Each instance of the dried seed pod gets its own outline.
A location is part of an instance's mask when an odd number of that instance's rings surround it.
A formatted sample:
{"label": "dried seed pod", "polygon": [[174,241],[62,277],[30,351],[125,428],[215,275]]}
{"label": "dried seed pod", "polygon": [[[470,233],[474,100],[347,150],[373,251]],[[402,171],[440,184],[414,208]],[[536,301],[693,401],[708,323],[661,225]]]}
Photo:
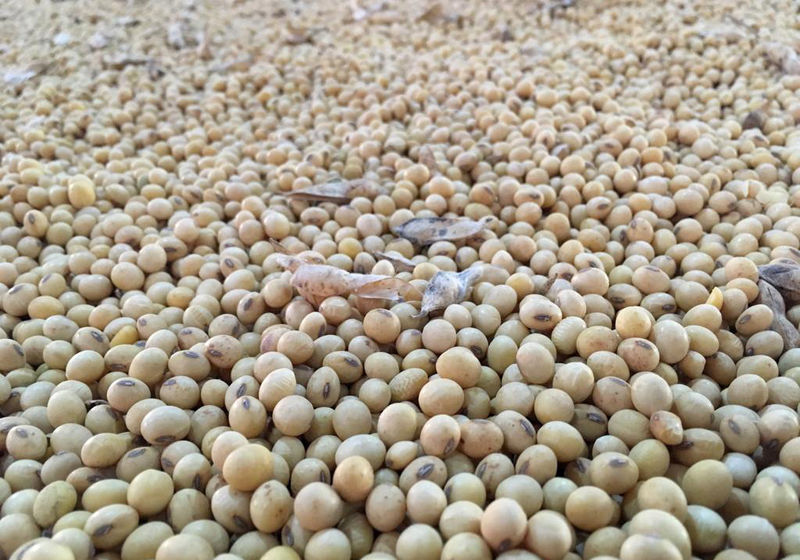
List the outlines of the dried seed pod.
{"label": "dried seed pod", "polygon": [[766,120],[766,116],[763,111],[757,110],[751,112],[747,114],[742,122],[742,129],[745,130],[756,128],[758,129],[762,129]]}
{"label": "dried seed pod", "polygon": [[438,167],[436,162],[435,155],[432,149],[429,145],[424,145],[419,148],[418,153],[418,157],[419,163],[423,165],[428,168],[432,175],[439,174]]}
{"label": "dried seed pod", "polygon": [[444,309],[450,305],[462,302],[467,296],[471,287],[481,275],[481,270],[477,267],[472,267],[458,273],[443,271],[438,271],[430,280],[423,294],[421,310],[415,317],[425,316],[436,310]]}
{"label": "dried seed pod", "polygon": [[374,182],[366,179],[355,179],[346,181],[337,180],[301,189],[293,190],[287,193],[287,197],[294,200],[321,202],[330,202],[340,204],[345,204],[357,197],[364,197],[372,199],[381,194],[385,194],[386,191]]}
{"label": "dried seed pod", "polygon": [[[785,304],[782,296],[774,286],[765,280],[758,281],[760,302],[772,310],[773,314],[773,320],[770,328],[780,335],[784,343],[784,348],[795,348],[800,346],[800,333],[794,324],[786,318],[785,309]],[[798,278],[800,281],[800,274]]]}
{"label": "dried seed pod", "polygon": [[386,277],[377,275],[352,273],[347,276],[346,281],[351,292],[360,298],[388,300],[396,302],[401,301],[418,301],[422,299],[422,294],[412,285],[405,281],[398,278]]}
{"label": "dried seed pod", "polygon": [[399,279],[386,276],[366,274],[350,273],[335,266],[308,264],[296,257],[285,255],[278,255],[278,264],[293,272],[292,285],[306,300],[318,307],[327,297],[340,296],[346,296],[352,293],[360,297],[368,299],[403,300],[419,300],[422,296],[416,288],[407,282]]}
{"label": "dried seed pod", "polygon": [[411,260],[406,258],[398,252],[394,251],[383,252],[379,251],[376,251],[371,254],[376,258],[386,260],[392,264],[395,268],[397,270],[401,272],[409,272],[413,271],[417,264]]}
{"label": "dried seed pod", "polygon": [[324,265],[311,265],[302,263],[298,260],[289,261],[288,269],[293,271],[292,284],[299,294],[312,304],[318,306],[327,298],[333,296],[346,296],[350,292],[347,278],[349,273],[335,267]]}
{"label": "dried seed pod", "polygon": [[477,221],[465,218],[414,218],[393,228],[393,233],[412,242],[418,246],[423,247],[439,241],[460,241],[477,235],[485,229],[488,221],[487,219]]}
{"label": "dried seed pod", "polygon": [[772,41],[774,42],[769,42],[764,45],[764,51],[769,61],[780,67],[784,73],[794,75],[800,74],[800,57],[794,48],[786,44]]}
{"label": "dried seed pod", "polygon": [[782,258],[782,261],[759,267],[758,271],[760,278],[773,286],[778,290],[789,305],[794,305],[800,302],[800,265]]}

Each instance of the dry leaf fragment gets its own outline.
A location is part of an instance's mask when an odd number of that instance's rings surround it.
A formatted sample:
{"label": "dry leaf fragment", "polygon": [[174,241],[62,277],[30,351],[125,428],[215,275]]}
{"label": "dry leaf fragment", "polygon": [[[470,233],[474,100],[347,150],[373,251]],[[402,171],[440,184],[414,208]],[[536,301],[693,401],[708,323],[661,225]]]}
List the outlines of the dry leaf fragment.
{"label": "dry leaf fragment", "polygon": [[453,241],[462,240],[476,235],[486,228],[487,219],[477,221],[466,218],[433,218],[423,217],[421,218],[414,218],[394,228],[393,232],[397,235],[411,241],[417,245],[422,246],[429,245],[438,241]]}
{"label": "dry leaf fragment", "polygon": [[450,305],[462,302],[466,297],[471,287],[481,276],[483,272],[480,267],[471,267],[461,272],[438,271],[430,280],[422,297],[422,305],[417,317],[425,316],[434,311],[443,309]]}
{"label": "dry leaf fragment", "polygon": [[383,189],[374,182],[364,179],[358,179],[347,181],[335,181],[289,192],[286,196],[291,199],[298,200],[340,203],[346,203],[357,197],[364,197],[373,199],[379,194],[384,193]]}
{"label": "dry leaf fragment", "polygon": [[396,270],[408,272],[413,271],[417,264],[411,260],[406,258],[398,252],[394,251],[384,252],[376,252],[378,251],[372,253],[376,258],[386,260],[390,262],[394,266]]}
{"label": "dry leaf fragment", "polygon": [[784,350],[786,350],[800,346],[800,333],[796,327],[788,319],[785,314],[785,303],[782,296],[776,288],[764,280],[758,280],[760,302],[772,310],[774,318],[770,328],[781,336],[784,342]]}
{"label": "dry leaf fragment", "polygon": [[777,262],[759,267],[760,278],[775,287],[789,305],[800,303],[800,266],[793,262],[785,259]]}

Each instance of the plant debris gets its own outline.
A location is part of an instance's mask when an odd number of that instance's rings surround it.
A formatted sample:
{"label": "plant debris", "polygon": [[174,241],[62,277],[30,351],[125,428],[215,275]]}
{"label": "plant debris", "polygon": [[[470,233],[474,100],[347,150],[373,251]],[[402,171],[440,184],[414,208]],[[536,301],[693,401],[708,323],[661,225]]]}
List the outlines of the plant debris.
{"label": "plant debris", "polygon": [[770,42],[764,45],[766,55],[768,60],[779,67],[784,73],[789,74],[796,75],[800,74],[800,57],[795,49],[788,45],[778,42]]}
{"label": "plant debris", "polygon": [[383,275],[352,273],[330,265],[310,264],[297,257],[281,254],[277,261],[279,265],[292,272],[292,285],[302,297],[315,306],[319,305],[327,298],[333,296],[346,296],[352,294],[367,299],[380,299],[396,301],[412,301],[419,300],[423,297],[414,286],[404,280]]}
{"label": "plant debris", "polygon": [[767,282],[776,288],[787,304],[792,305],[800,303],[800,265],[797,264],[787,259],[781,261],[759,267],[759,272],[761,279]]}
{"label": "plant debris", "polygon": [[108,45],[109,41],[108,37],[103,33],[98,31],[92,35],[89,39],[87,43],[92,49],[97,50],[104,48]]}
{"label": "plant debris", "polygon": [[466,218],[445,218],[423,217],[421,218],[414,218],[394,228],[393,232],[397,235],[406,239],[419,246],[425,246],[440,241],[460,241],[475,236],[484,230],[487,223],[486,219],[477,221]]}
{"label": "plant debris", "polygon": [[763,111],[758,110],[749,112],[742,123],[742,130],[755,129],[762,129],[766,120],[766,116]]}
{"label": "plant debris", "polygon": [[292,200],[299,200],[325,202],[346,203],[357,197],[363,197],[374,199],[377,195],[385,192],[380,186],[373,182],[365,179],[358,179],[346,181],[334,181],[317,185],[302,189],[291,191],[285,195]]}
{"label": "plant debris", "polygon": [[769,283],[763,280],[758,281],[760,302],[772,310],[773,314],[773,321],[770,328],[779,334],[784,342],[784,350],[800,347],[800,333],[798,330],[786,316],[785,302],[777,289]]}
{"label": "plant debris", "polygon": [[426,316],[434,311],[444,309],[450,305],[464,301],[473,285],[483,274],[482,267],[474,266],[460,272],[438,271],[430,280],[422,296],[422,305],[417,317]]}
{"label": "plant debris", "polygon": [[43,73],[49,66],[49,64],[42,62],[34,63],[23,69],[19,68],[12,68],[3,73],[3,81],[7,84],[13,86],[20,85],[29,80]]}
{"label": "plant debris", "polygon": [[293,252],[282,243],[274,239],[269,239],[270,243],[276,252],[283,255],[289,255],[295,257],[308,264],[325,264],[324,258],[312,251],[307,251]]}
{"label": "plant debris", "polygon": [[141,22],[141,20],[132,16],[122,16],[115,19],[114,22],[115,25],[123,27],[131,27],[139,25]]}
{"label": "plant debris", "polygon": [[697,34],[703,38],[713,38],[730,43],[734,43],[746,39],[751,36],[742,29],[742,24],[730,24],[715,22],[705,22],[695,27]]}
{"label": "plant debris", "polygon": [[181,24],[176,22],[169,25],[167,31],[167,41],[168,45],[175,49],[181,49],[186,46],[186,42],[184,38],[182,26]]}
{"label": "plant debris", "polygon": [[377,251],[372,253],[373,256],[379,259],[386,260],[392,264],[396,270],[401,271],[409,272],[413,271],[416,266],[416,263],[400,254],[401,253],[395,251],[381,252]]}
{"label": "plant debris", "polygon": [[148,65],[154,62],[152,58],[141,55],[123,53],[113,56],[108,56],[103,59],[104,65],[114,70],[121,70],[130,65]]}
{"label": "plant debris", "polygon": [[288,34],[286,38],[286,43],[290,45],[299,45],[312,42],[312,35],[308,32],[293,32]]}
{"label": "plant debris", "polygon": [[221,64],[213,66],[211,69],[212,72],[218,72],[223,73],[229,71],[246,71],[253,64],[254,58],[253,56],[248,54],[242,57],[237,58]]}
{"label": "plant debris", "polygon": [[421,301],[422,295],[417,288],[402,279],[386,276],[371,274],[348,273],[349,275],[348,280],[352,293],[359,297],[367,299],[377,299],[388,300],[397,302],[402,301]]}
{"label": "plant debris", "polygon": [[419,148],[418,155],[418,159],[419,163],[427,167],[431,173],[431,176],[440,175],[434,152],[429,145],[424,145]]}
{"label": "plant debris", "polygon": [[213,57],[211,49],[211,38],[209,30],[207,26],[203,31],[198,34],[197,41],[196,53],[199,58],[203,60],[209,60]]}
{"label": "plant debris", "polygon": [[503,24],[498,27],[495,35],[496,39],[502,42],[509,42],[514,40],[514,35],[509,25],[507,24]]}
{"label": "plant debris", "polygon": [[57,46],[64,46],[68,45],[72,41],[72,37],[70,33],[66,32],[60,32],[53,37],[53,44]]}
{"label": "plant debris", "polygon": [[435,2],[429,7],[418,17],[418,21],[423,21],[431,23],[441,20],[445,17],[444,10],[442,4],[438,2]]}

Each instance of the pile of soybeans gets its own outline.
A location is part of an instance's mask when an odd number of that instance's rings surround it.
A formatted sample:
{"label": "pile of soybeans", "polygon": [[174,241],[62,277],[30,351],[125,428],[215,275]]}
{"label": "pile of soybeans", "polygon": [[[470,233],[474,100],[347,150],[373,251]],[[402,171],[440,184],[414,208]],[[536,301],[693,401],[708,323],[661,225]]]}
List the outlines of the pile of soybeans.
{"label": "pile of soybeans", "polygon": [[4,0],[0,10],[0,560],[751,560],[800,559],[800,66],[797,3],[790,0],[497,0]]}

